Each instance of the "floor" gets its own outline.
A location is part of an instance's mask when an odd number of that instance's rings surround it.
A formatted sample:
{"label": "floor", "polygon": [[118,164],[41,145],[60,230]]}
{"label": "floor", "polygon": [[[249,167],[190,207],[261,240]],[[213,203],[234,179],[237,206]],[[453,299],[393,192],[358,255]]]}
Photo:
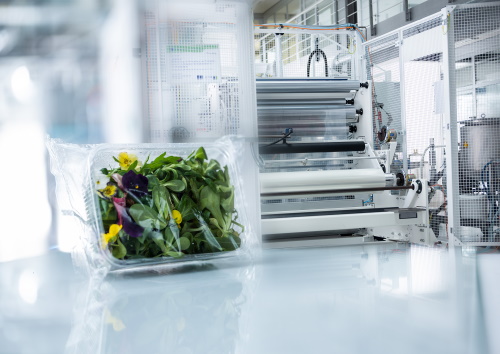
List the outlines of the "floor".
{"label": "floor", "polygon": [[500,299],[500,255],[496,249],[458,252],[449,252],[444,248],[430,248],[393,243],[388,244],[335,247],[262,250],[262,258],[252,264],[241,264],[236,261],[183,267],[172,270],[115,275],[92,281],[75,273],[69,254],[52,251],[40,257],[0,264],[0,353],[335,353],[500,353],[499,331]]}

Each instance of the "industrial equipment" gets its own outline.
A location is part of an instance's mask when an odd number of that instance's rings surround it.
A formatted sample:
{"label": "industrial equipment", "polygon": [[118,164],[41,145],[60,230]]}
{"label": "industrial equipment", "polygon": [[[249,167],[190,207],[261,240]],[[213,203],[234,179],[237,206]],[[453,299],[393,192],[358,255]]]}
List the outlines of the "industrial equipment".
{"label": "industrial equipment", "polygon": [[498,147],[500,133],[499,86],[500,68],[499,3],[446,6],[442,11],[366,42],[357,26],[352,24],[313,27],[305,25],[283,24],[270,28],[263,26],[256,31],[255,40],[260,44],[257,58],[267,69],[257,71],[258,124],[262,162],[261,169],[262,231],[267,241],[303,239],[324,236],[334,244],[358,243],[377,239],[404,241],[429,245],[442,244],[500,246],[500,151]]}
{"label": "industrial equipment", "polygon": [[[271,63],[282,73],[291,75],[286,77],[265,76],[256,79],[259,144],[259,152],[262,160],[260,169],[262,226],[263,239],[270,245],[283,245],[283,241],[295,242],[321,236],[331,244],[359,243],[381,239],[408,241],[432,245],[438,240],[429,224],[429,187],[427,181],[422,179],[408,180],[402,171],[391,169],[397,148],[397,131],[389,124],[373,126],[372,113],[372,88],[361,68],[366,65],[359,54],[345,52],[344,44],[363,40],[357,32],[335,30],[336,37],[319,40],[322,36],[307,30],[287,32],[285,24],[282,34],[267,33],[278,47],[283,48],[287,42],[297,42],[299,37],[311,36],[309,43],[315,43],[310,53],[301,53],[308,61],[301,71],[288,69],[295,64],[285,59],[286,64]],[[334,71],[320,70],[323,65],[328,66],[328,58],[339,68],[338,58],[350,63],[347,76]],[[311,62],[318,67],[316,71],[320,76],[311,77]],[[325,62],[315,64],[314,55]],[[377,139],[377,151],[373,143],[375,135]],[[274,58],[281,60],[278,49]],[[317,43],[324,43],[321,50]],[[265,36],[260,40],[265,43]]]}

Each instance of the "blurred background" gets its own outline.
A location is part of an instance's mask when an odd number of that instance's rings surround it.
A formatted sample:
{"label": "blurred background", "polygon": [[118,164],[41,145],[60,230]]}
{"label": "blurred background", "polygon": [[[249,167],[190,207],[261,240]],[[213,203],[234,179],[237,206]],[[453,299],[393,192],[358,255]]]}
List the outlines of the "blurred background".
{"label": "blurred background", "polygon": [[132,143],[146,141],[141,114],[140,59],[138,20],[138,9],[133,1],[119,1],[119,7],[114,1],[80,0],[76,1],[0,1],[0,148],[2,159],[0,213],[0,262],[37,255],[49,249],[58,247],[63,251],[69,251],[74,243],[71,221],[57,215],[54,195],[55,183],[51,173],[45,143],[48,136],[71,143],[88,144],[107,142],[123,142]]}

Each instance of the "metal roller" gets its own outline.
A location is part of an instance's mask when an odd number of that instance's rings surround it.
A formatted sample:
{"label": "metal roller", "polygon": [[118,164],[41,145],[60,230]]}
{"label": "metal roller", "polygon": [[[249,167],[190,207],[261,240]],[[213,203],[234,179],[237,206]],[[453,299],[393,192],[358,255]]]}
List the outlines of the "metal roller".
{"label": "metal roller", "polygon": [[306,105],[282,105],[278,106],[270,105],[258,105],[258,111],[275,110],[320,110],[335,111],[333,110],[342,111],[346,111],[347,109],[356,110],[350,106],[342,105],[320,105],[308,104]]}
{"label": "metal roller", "polygon": [[315,194],[327,191],[331,192],[337,190],[362,190],[370,188],[376,190],[384,190],[388,187],[394,187],[394,183],[392,177],[384,173],[379,169],[357,169],[353,170],[336,170],[314,171],[286,172],[260,173],[261,195],[265,195],[269,197],[275,197],[279,195],[286,195],[315,193]]}
{"label": "metal roller", "polygon": [[340,141],[324,143],[304,143],[282,144],[264,145],[259,147],[259,154],[286,154],[303,153],[326,152],[346,152],[365,151],[365,142],[361,140],[353,140],[351,141]]}
{"label": "metal roller", "polygon": [[349,99],[353,97],[353,92],[337,92],[315,93],[306,92],[290,93],[282,93],[279,92],[275,93],[257,93],[257,101],[268,100],[305,100],[309,101],[320,100],[332,100],[330,99],[339,100],[344,100]]}
{"label": "metal roller", "polygon": [[266,116],[258,122],[259,129],[274,128],[282,128],[280,129],[291,127],[295,129],[301,128],[305,128],[334,127],[346,127],[346,122],[341,120],[337,121],[330,119],[326,119],[323,117],[311,117],[284,119],[286,120],[280,119],[281,117]]}
{"label": "metal roller", "polygon": [[313,106],[318,105],[322,106],[323,105],[333,105],[346,106],[346,100],[341,98],[327,99],[322,98],[318,99],[275,99],[277,98],[269,99],[260,99],[260,97],[257,101],[257,106],[269,106],[282,105],[286,106],[305,105],[309,105]]}
{"label": "metal roller", "polygon": [[282,79],[278,80],[270,79],[257,79],[256,83],[257,93],[300,93],[307,92],[312,93],[341,92],[346,93],[355,90],[359,90],[360,86],[360,82],[356,80],[346,80],[324,79]]}
{"label": "metal roller", "polygon": [[345,140],[349,131],[349,128],[344,120],[336,121],[319,118],[309,119],[288,119],[288,120],[269,118],[271,119],[260,120],[258,126],[258,132],[260,136],[265,135],[270,135],[281,134],[285,128],[293,127],[294,131],[293,136],[297,137],[316,136],[334,136]]}
{"label": "metal roller", "polygon": [[[349,127],[345,126],[341,127],[316,126],[318,127],[294,127],[293,136],[297,137],[326,136],[332,136],[340,138],[346,139],[349,131]],[[286,128],[284,126],[276,127],[261,127],[260,125],[258,131],[259,135],[274,135],[278,134]]]}
{"label": "metal roller", "polygon": [[304,120],[314,117],[316,118],[321,117],[324,119],[338,119],[355,118],[357,113],[355,107],[345,106],[341,107],[335,106],[337,108],[327,109],[321,109],[320,106],[310,107],[306,109],[304,106],[296,106],[298,107],[291,106],[285,108],[281,106],[266,106],[264,107],[258,107],[258,113],[259,121],[262,120],[268,119],[269,117],[276,118],[280,117],[288,121],[295,117]]}

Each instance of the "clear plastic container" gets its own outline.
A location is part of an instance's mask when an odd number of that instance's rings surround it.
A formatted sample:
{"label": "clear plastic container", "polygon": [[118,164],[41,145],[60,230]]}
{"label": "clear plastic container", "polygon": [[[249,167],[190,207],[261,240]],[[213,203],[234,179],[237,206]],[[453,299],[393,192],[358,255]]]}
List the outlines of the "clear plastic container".
{"label": "clear plastic container", "polygon": [[[256,234],[248,216],[250,194],[256,191],[242,189],[241,161],[240,154],[245,150],[243,140],[226,137],[210,143],[135,144],[131,145],[104,144],[79,148],[74,145],[49,141],[53,170],[58,183],[58,199],[73,199],[69,205],[85,205],[85,212],[74,210],[84,224],[80,245],[75,251],[78,266],[88,267],[90,272],[120,270],[144,266],[150,266],[209,260],[231,257],[245,257],[250,259],[260,246],[260,239]],[[78,170],[65,167],[72,156],[81,159],[85,154],[89,162]],[[82,193],[75,193],[75,189],[81,189]],[[78,195],[83,196],[83,200],[78,201]]]}

